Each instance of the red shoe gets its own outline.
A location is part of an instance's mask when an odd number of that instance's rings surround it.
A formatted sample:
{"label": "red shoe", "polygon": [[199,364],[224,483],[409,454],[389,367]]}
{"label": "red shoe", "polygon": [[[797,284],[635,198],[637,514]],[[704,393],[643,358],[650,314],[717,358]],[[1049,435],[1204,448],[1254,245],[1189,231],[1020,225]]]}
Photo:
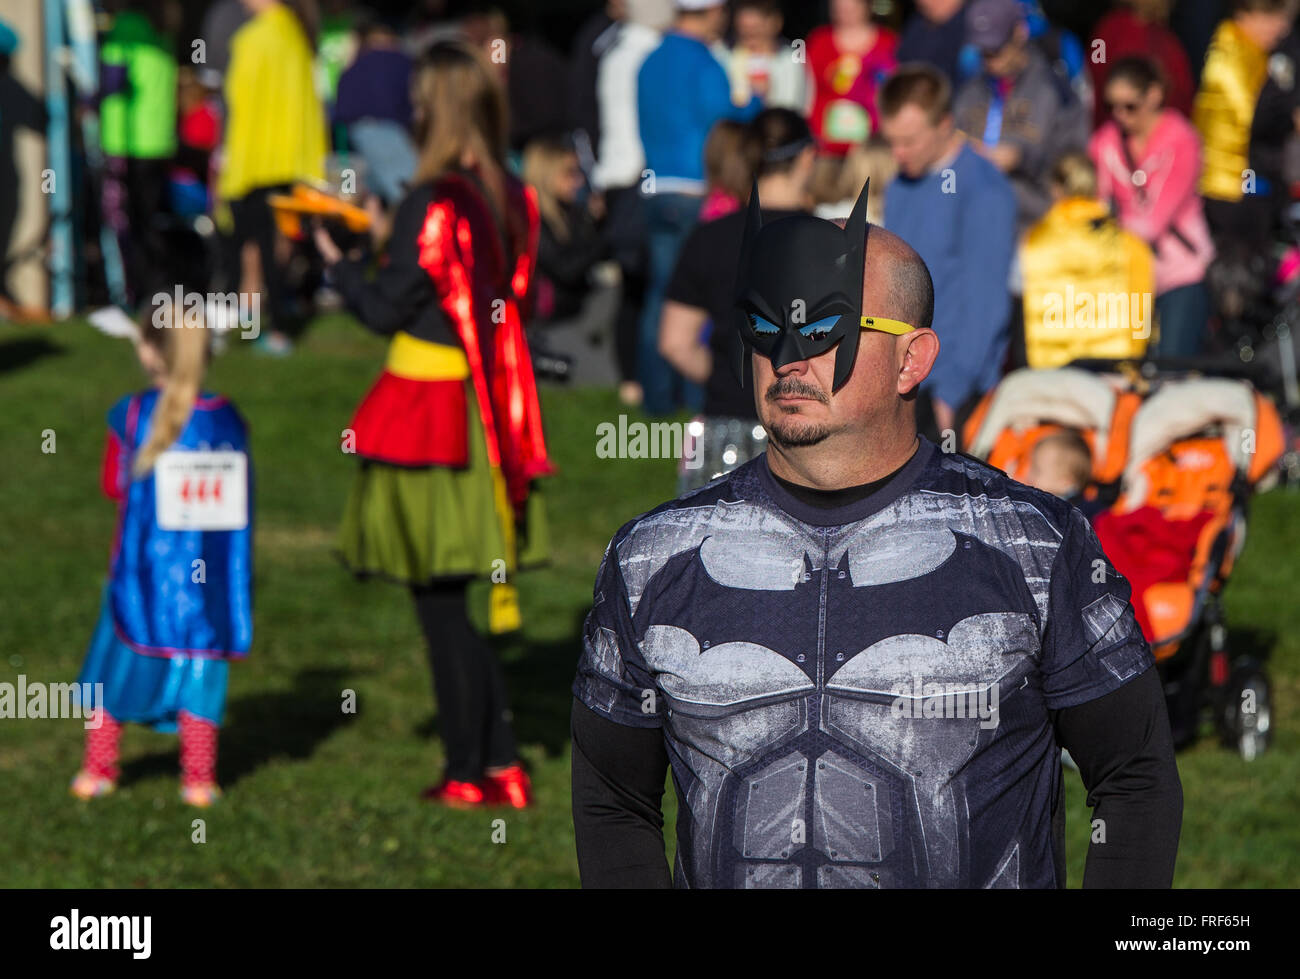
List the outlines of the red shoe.
{"label": "red shoe", "polygon": [[533,804],[534,798],[529,777],[520,764],[515,764],[497,773],[484,775],[484,787],[488,801],[495,804],[504,804],[520,809],[526,808]]}
{"label": "red shoe", "polygon": [[420,799],[457,808],[474,808],[484,805],[487,800],[484,788],[478,784],[444,778],[443,782],[425,789],[421,794]]}

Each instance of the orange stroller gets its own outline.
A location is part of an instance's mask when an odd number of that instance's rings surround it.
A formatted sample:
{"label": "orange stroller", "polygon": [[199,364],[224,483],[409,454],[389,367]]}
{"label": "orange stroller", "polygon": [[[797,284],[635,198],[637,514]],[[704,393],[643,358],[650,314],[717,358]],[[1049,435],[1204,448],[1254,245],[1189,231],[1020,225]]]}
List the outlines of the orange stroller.
{"label": "orange stroller", "polygon": [[[1219,598],[1245,542],[1249,496],[1275,477],[1284,449],[1284,433],[1277,409],[1245,381],[1172,375],[1143,378],[1097,374],[1071,367],[1048,371],[1016,370],[982,400],[963,430],[963,448],[1013,476],[1022,475],[1035,444],[1051,432],[1071,427],[1081,433],[1093,453],[1092,482],[1085,494],[1109,508],[1097,520],[1099,531],[1107,518],[1121,523],[1133,515],[1191,529],[1188,553],[1177,574],[1135,588],[1132,600],[1163,679],[1175,742],[1181,746],[1195,739],[1204,713],[1210,711],[1222,740],[1250,761],[1268,746],[1271,735],[1271,686],[1262,664],[1251,656],[1231,656]],[[1132,582],[1142,580],[1141,546],[1122,556],[1107,544],[1108,556]]]}

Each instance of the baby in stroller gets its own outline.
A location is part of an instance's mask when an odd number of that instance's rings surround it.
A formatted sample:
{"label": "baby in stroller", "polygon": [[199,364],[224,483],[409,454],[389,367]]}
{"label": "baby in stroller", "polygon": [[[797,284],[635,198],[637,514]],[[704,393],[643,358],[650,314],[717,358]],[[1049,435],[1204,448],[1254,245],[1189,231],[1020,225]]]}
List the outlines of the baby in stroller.
{"label": "baby in stroller", "polygon": [[1269,740],[1269,683],[1261,665],[1246,657],[1230,658],[1218,597],[1244,544],[1248,496],[1273,477],[1283,449],[1283,432],[1276,408],[1244,381],[1168,376],[1141,381],[1065,367],[1054,371],[1014,371],[976,408],[963,435],[967,449],[1021,481],[1070,500],[1088,515],[1111,563],[1130,581],[1136,617],[1153,649],[1165,686],[1176,743],[1186,744],[1195,737],[1203,708],[1213,708],[1222,736],[1250,760]]}
{"label": "baby in stroller", "polygon": [[1095,497],[1090,498],[1085,494],[1090,484],[1093,466],[1092,452],[1081,431],[1070,427],[1043,435],[1030,450],[1026,469],[1022,482],[1066,500],[1078,508],[1091,520],[1105,509],[1105,504]]}

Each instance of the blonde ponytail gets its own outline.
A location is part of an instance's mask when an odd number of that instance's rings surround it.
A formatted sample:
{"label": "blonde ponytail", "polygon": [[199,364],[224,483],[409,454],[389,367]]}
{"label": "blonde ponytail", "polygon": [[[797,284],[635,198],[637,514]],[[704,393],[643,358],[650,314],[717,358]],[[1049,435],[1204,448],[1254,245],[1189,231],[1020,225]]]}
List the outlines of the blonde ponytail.
{"label": "blonde ponytail", "polygon": [[[183,326],[179,324],[179,310],[175,315],[163,341],[167,375],[158,403],[153,413],[149,436],[136,455],[133,466],[135,478],[143,477],[152,469],[160,454],[172,446],[186,427],[198,396],[206,365],[208,333],[203,326]],[[146,332],[160,328],[146,324],[142,329]],[[156,341],[150,336],[145,342]]]}

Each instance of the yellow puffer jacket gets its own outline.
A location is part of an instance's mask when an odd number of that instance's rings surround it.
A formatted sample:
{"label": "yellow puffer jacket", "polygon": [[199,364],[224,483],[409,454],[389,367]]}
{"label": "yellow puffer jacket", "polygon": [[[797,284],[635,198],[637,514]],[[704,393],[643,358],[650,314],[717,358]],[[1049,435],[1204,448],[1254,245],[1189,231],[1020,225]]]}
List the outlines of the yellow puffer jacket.
{"label": "yellow puffer jacket", "polygon": [[1232,20],[1221,22],[1215,33],[1205,62],[1200,87],[1193,106],[1193,122],[1202,139],[1204,163],[1199,188],[1204,197],[1231,202],[1242,199],[1244,172],[1248,166],[1248,144],[1256,103],[1267,78],[1269,54],[1248,38]]}
{"label": "yellow puffer jacket", "polygon": [[1026,233],[1020,248],[1027,361],[1032,368],[1054,368],[1081,358],[1136,358],[1144,355],[1151,332],[1154,300],[1153,260],[1149,247],[1135,235],[1122,229],[1113,219],[1104,203],[1092,199],[1072,198],[1059,201]]}

